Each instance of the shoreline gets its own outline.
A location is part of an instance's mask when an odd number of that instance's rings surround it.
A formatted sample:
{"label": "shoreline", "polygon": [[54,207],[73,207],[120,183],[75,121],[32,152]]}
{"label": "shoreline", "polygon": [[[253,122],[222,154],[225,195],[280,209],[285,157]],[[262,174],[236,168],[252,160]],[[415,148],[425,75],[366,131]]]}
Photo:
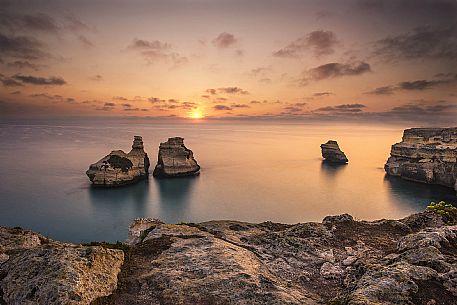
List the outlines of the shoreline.
{"label": "shoreline", "polygon": [[457,214],[453,208],[450,217],[444,217],[439,212],[428,210],[397,220],[358,221],[348,214],[325,217],[323,221],[292,224],[284,224],[271,222],[253,223],[226,220],[197,223],[168,224],[149,218],[136,219],[129,227],[129,239],[124,243],[113,244],[101,242],[74,244],[54,241],[32,231],[0,227],[0,298],[4,303],[41,304],[280,304],[393,304],[407,303],[426,304],[432,300],[438,305],[457,296],[456,276],[457,272]]}

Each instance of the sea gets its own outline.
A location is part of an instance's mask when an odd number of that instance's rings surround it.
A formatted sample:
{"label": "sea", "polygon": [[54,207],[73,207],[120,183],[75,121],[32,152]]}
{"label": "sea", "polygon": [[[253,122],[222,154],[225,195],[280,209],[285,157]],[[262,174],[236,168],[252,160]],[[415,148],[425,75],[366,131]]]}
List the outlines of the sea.
{"label": "sea", "polygon": [[[411,126],[344,124],[332,122],[309,122],[229,120],[186,120],[74,118],[68,119],[0,120],[0,169],[0,226],[19,227],[30,229],[56,240],[80,243],[92,241],[125,241],[129,224],[137,217],[153,217],[169,223],[198,222],[213,220],[234,220],[252,222],[270,221],[283,223],[318,222],[328,215],[348,213],[358,220],[396,219],[424,210],[431,201],[457,202],[453,189],[407,181],[386,175],[383,167],[389,155],[391,145],[401,140],[403,129]],[[194,177],[163,179],[150,178],[133,185],[107,189],[93,188],[85,172],[89,166],[113,150],[121,149],[129,152],[134,135],[142,135],[146,151],[151,161],[151,173],[156,162],[159,144],[174,136],[182,137],[201,167],[201,174]],[[350,161],[347,165],[333,166],[322,161],[320,144],[336,139]]]}

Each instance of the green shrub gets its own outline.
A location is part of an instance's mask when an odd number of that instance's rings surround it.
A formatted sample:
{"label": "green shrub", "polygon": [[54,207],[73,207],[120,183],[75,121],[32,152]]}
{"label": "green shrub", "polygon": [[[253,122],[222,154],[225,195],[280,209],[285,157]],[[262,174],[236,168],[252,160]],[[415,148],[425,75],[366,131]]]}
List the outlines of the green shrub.
{"label": "green shrub", "polygon": [[441,216],[445,222],[445,223],[452,224],[457,222],[457,208],[452,205],[452,204],[444,202],[444,201],[437,202],[439,203],[432,202],[427,206],[427,210],[431,211]]}

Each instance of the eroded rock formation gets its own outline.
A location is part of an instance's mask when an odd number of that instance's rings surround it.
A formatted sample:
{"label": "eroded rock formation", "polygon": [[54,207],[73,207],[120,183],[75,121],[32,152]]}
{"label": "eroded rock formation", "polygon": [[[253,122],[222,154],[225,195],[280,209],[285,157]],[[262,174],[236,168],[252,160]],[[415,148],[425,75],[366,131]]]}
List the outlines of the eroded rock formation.
{"label": "eroded rock formation", "polygon": [[92,301],[91,305],[190,304],[351,304],[398,304],[435,305],[454,304],[457,294],[457,217],[455,208],[447,219],[430,210],[398,220],[356,221],[348,214],[326,217],[322,223],[304,223],[292,225],[269,222],[256,224],[234,221],[213,221],[196,224],[167,224],[155,219],[139,218],[130,226],[128,244],[124,245],[125,259],[118,277],[117,288],[114,282],[122,257],[119,251],[100,247],[89,247],[53,242],[34,233],[17,229],[0,228],[0,254],[8,257],[0,266],[0,303],[13,304],[87,304]]}
{"label": "eroded rock formation", "polygon": [[343,164],[348,162],[348,160],[345,154],[341,150],[337,142],[338,141],[330,140],[327,143],[323,144],[321,144],[322,156],[326,162],[335,163],[339,163]]}
{"label": "eroded rock formation", "polygon": [[128,154],[121,150],[112,151],[112,152],[97,162],[90,165],[89,169],[85,172],[94,186],[118,186],[128,184],[136,181],[142,178],[147,178],[149,174],[149,168],[150,164],[148,156],[144,149],[142,138],[141,136],[135,136],[131,150]]}
{"label": "eroded rock formation", "polygon": [[160,143],[158,157],[158,161],[153,173],[154,177],[168,177],[191,176],[199,173],[200,168],[193,156],[193,152],[184,145],[184,138],[179,137],[168,138],[167,142]]}
{"label": "eroded rock formation", "polygon": [[100,246],[86,246],[57,242],[46,238],[36,233],[17,228],[13,229],[0,227],[0,257],[4,257],[0,262],[0,304],[18,304],[31,305],[42,304],[50,305],[73,304],[87,304],[100,297],[109,295],[117,288],[117,276],[120,271],[124,257],[123,250],[108,249]]}
{"label": "eroded rock formation", "polygon": [[454,188],[457,192],[457,128],[413,128],[404,130],[402,142],[392,145],[391,154],[385,165],[385,169],[388,174],[419,182],[442,185]]}

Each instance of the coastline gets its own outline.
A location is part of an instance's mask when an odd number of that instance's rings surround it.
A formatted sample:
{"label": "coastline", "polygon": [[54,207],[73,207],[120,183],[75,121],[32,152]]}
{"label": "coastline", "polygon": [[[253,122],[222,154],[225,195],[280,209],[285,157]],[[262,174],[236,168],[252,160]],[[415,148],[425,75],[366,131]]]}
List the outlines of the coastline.
{"label": "coastline", "polygon": [[0,285],[0,299],[6,304],[229,304],[404,304],[410,302],[417,304],[446,304],[456,296],[457,252],[457,237],[456,214],[446,218],[430,209],[399,220],[358,221],[348,214],[325,217],[321,223],[311,222],[292,225],[268,222],[258,224],[234,221],[212,221],[200,223],[167,224],[155,219],[137,219],[129,227],[129,240],[122,244],[96,243],[79,245],[54,241],[31,231],[14,228],[0,228],[0,247],[2,254]]}

